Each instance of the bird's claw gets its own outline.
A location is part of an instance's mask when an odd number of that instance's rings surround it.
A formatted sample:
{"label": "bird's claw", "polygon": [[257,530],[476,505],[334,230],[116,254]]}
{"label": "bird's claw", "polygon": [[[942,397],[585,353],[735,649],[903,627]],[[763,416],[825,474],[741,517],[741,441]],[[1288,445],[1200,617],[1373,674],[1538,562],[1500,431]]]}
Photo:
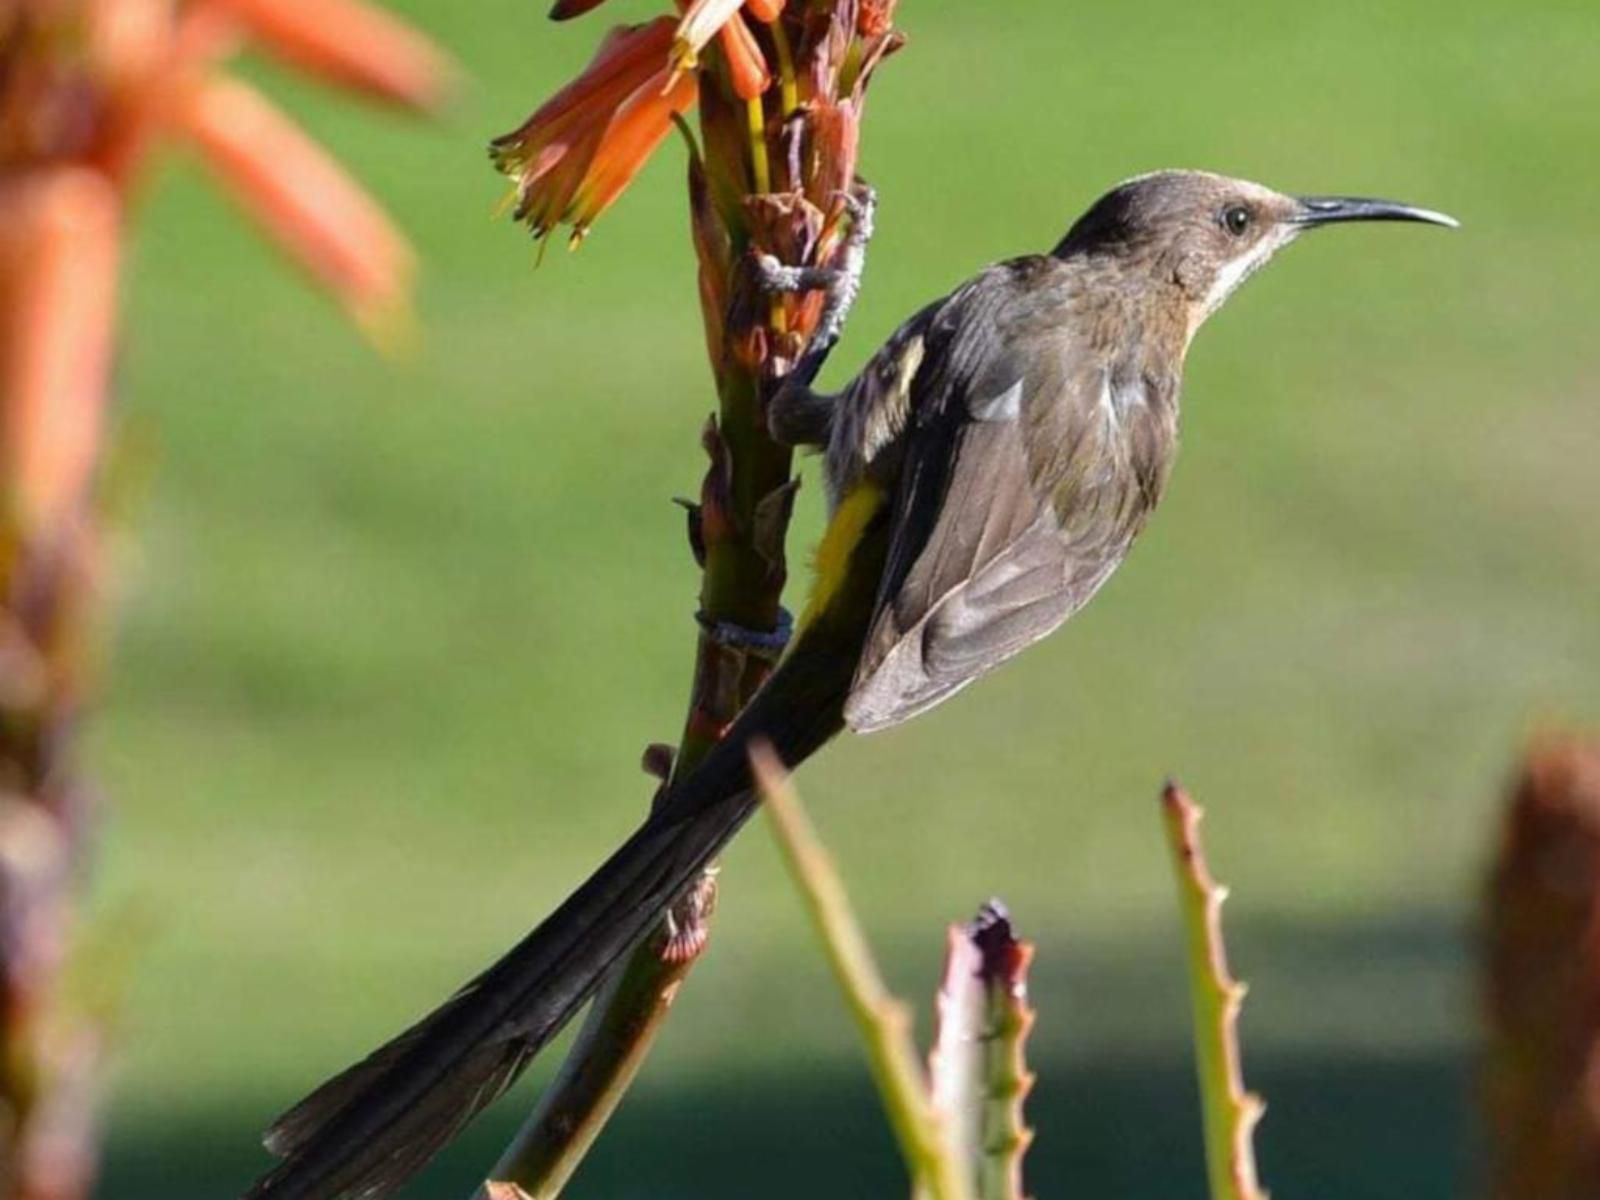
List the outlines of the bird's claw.
{"label": "bird's claw", "polygon": [[795,293],[805,291],[824,291],[835,297],[854,298],[864,269],[866,249],[873,235],[877,198],[876,189],[859,178],[852,187],[835,192],[833,197],[851,219],[839,256],[839,265],[830,267],[787,265],[769,252],[756,252],[751,259],[755,284],[766,294]]}
{"label": "bird's claw", "polygon": [[784,265],[775,255],[764,252],[756,252],[751,259],[752,276],[757,287],[761,292],[768,294],[778,294],[794,290],[794,276],[798,269]]}
{"label": "bird's claw", "polygon": [[870,183],[858,178],[851,188],[838,191],[835,196],[851,220],[851,228],[846,241],[864,247],[873,235],[875,214],[878,200],[876,190]]}
{"label": "bird's claw", "polygon": [[810,291],[823,291],[826,299],[808,346],[793,374],[801,384],[809,384],[841,334],[860,289],[868,245],[873,233],[877,196],[872,186],[859,178],[850,189],[838,191],[835,197],[849,218],[849,228],[834,257],[835,266],[788,266],[769,253],[757,252],[750,257],[753,278],[758,289],[768,294],[789,294]]}

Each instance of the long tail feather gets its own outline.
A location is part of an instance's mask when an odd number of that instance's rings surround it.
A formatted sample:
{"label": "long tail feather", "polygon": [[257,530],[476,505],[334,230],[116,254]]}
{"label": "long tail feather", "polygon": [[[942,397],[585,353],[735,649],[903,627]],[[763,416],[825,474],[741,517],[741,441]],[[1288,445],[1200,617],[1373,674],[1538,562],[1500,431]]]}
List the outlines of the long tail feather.
{"label": "long tail feather", "polygon": [[564,903],[500,960],[423,1020],[304,1099],[270,1127],[265,1144],[285,1160],[251,1187],[246,1200],[327,1200],[386,1196],[442,1149],[472,1117],[499,1096],[592,994],[608,969],[648,935],[666,908],[750,816],[754,806],[747,757],[751,739],[766,737],[789,766],[797,765],[839,730],[854,657],[853,647],[814,646],[790,656],[725,738],[690,776],[675,784],[651,818]]}

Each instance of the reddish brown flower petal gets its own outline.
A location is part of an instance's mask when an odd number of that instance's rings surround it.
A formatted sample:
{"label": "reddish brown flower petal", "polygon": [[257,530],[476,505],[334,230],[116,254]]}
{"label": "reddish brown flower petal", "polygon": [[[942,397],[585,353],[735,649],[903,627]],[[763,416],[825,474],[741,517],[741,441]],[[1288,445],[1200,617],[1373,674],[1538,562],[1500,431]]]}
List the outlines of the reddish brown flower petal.
{"label": "reddish brown flower petal", "polygon": [[731,82],[736,95],[745,100],[751,100],[761,95],[771,83],[771,75],[759,45],[741,16],[736,13],[721,29],[719,37],[729,64]]}
{"label": "reddish brown flower petal", "polygon": [[211,5],[232,15],[268,49],[324,78],[390,102],[425,110],[437,108],[448,95],[456,73],[453,64],[428,37],[386,12],[361,0],[206,0]]}
{"label": "reddish brown flower petal", "polygon": [[319,146],[255,90],[238,81],[216,77],[190,88],[177,106],[176,119],[194,139],[221,181],[296,261],[332,291],[370,333],[394,332],[396,320],[406,315],[414,260],[408,244],[375,201]]}
{"label": "reddish brown flower petal", "polygon": [[43,170],[0,187],[0,402],[3,406],[4,457],[0,475],[10,504],[23,529],[48,535],[76,518],[87,497],[101,439],[115,314],[119,249],[120,206],[112,186],[91,170],[67,167]]}
{"label": "reddish brown flower petal", "polygon": [[814,163],[807,192],[808,197],[818,208],[834,214],[842,208],[841,195],[853,185],[858,154],[860,117],[858,108],[852,100],[846,99],[838,102],[822,100],[816,104],[811,115]]}
{"label": "reddish brown flower petal", "polygon": [[605,0],[557,0],[549,12],[549,19],[557,21],[567,20],[597,8]]}
{"label": "reddish brown flower petal", "polygon": [[1592,738],[1550,734],[1539,739],[1525,758],[1504,808],[1500,846],[1484,900],[1480,958],[1486,1028],[1484,1090],[1487,1142],[1485,1197],[1489,1200],[1548,1200],[1594,1196],[1600,1188],[1600,896],[1600,743]]}

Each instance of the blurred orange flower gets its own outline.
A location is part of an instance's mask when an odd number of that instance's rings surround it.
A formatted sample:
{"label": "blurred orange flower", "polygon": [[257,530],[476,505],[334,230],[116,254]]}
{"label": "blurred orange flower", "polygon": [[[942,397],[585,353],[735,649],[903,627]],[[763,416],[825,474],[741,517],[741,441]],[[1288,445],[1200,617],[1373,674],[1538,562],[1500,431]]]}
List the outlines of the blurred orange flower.
{"label": "blurred orange flower", "polygon": [[279,0],[209,0],[216,8],[234,18],[250,35],[282,57],[331,82],[342,84],[382,100],[420,111],[433,111],[442,104],[453,81],[453,69],[430,39],[382,10],[356,0],[318,0],[314,3]]}
{"label": "blurred orange flower", "polygon": [[[238,45],[253,42],[329,81],[408,109],[431,109],[444,98],[453,72],[443,54],[419,33],[363,0],[0,0],[0,710],[0,960],[0,1190],[5,1196],[84,1200],[92,1194],[98,1158],[99,1059],[106,1036],[103,1013],[61,983],[76,940],[72,895],[82,857],[85,804],[76,746],[100,564],[95,483],[106,443],[122,252],[131,192],[153,149],[188,140],[279,245],[370,330],[390,332],[409,305],[412,252],[380,208],[300,127],[220,66]],[[87,957],[74,970],[97,968]]]}
{"label": "blurred orange flower", "polygon": [[105,380],[110,366],[117,286],[119,211],[115,193],[102,175],[79,166],[46,167],[0,183],[0,388],[6,401],[0,412],[0,431],[3,435],[5,504],[23,529],[62,529],[79,509],[99,457]]}
{"label": "blurred orange flower", "polygon": [[415,263],[409,245],[377,203],[314,141],[247,83],[216,76],[190,87],[173,104],[173,124],[188,134],[220,181],[262,228],[319,282],[339,297],[363,328],[379,339],[405,328],[405,306]]}
{"label": "blurred orange flower", "polygon": [[402,329],[409,302],[413,258],[404,238],[365,191],[295,123],[248,86],[223,74],[220,64],[241,44],[250,41],[332,83],[412,110],[432,110],[448,95],[455,69],[424,35],[363,0],[8,0],[0,17],[0,369],[4,501],[27,528],[54,527],[84,503],[100,441],[115,314],[117,264],[128,196],[152,150],[164,141],[187,140],[287,255],[337,298],[370,334]]}

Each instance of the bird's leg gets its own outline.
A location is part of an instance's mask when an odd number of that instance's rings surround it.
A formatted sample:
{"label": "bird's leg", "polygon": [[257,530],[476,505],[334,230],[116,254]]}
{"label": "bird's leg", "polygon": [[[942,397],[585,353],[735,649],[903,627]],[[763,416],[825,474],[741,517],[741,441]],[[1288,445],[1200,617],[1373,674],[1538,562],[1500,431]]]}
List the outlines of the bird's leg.
{"label": "bird's leg", "polygon": [[767,418],[770,435],[781,443],[794,446],[824,446],[828,440],[836,396],[815,391],[810,387],[840,336],[860,289],[867,249],[873,232],[876,194],[869,184],[860,182],[842,198],[851,224],[838,256],[838,265],[826,268],[786,266],[770,255],[760,255],[753,261],[757,285],[771,294],[821,290],[825,295],[823,311],[806,349],[767,402]]}
{"label": "bird's leg", "polygon": [[[768,430],[775,441],[792,446],[825,446],[829,438],[836,396],[816,392],[810,386],[840,335],[860,287],[868,242],[872,235],[876,195],[870,185],[861,182],[842,198],[851,223],[838,255],[837,267],[788,267],[771,255],[759,255],[751,261],[756,285],[767,294],[823,291],[826,300],[814,334],[793,368],[765,400]],[[729,622],[712,622],[703,614],[696,614],[710,640],[737,652],[775,660],[781,654],[792,632],[792,617],[781,609],[778,627],[770,632],[754,631]]]}
{"label": "bird's leg", "polygon": [[841,335],[862,283],[867,251],[874,229],[876,192],[869,184],[859,181],[852,190],[841,195],[851,225],[839,252],[836,267],[788,267],[770,255],[759,255],[755,261],[757,285],[770,293],[825,292],[825,306],[806,350],[787,378],[803,377],[809,384]]}

